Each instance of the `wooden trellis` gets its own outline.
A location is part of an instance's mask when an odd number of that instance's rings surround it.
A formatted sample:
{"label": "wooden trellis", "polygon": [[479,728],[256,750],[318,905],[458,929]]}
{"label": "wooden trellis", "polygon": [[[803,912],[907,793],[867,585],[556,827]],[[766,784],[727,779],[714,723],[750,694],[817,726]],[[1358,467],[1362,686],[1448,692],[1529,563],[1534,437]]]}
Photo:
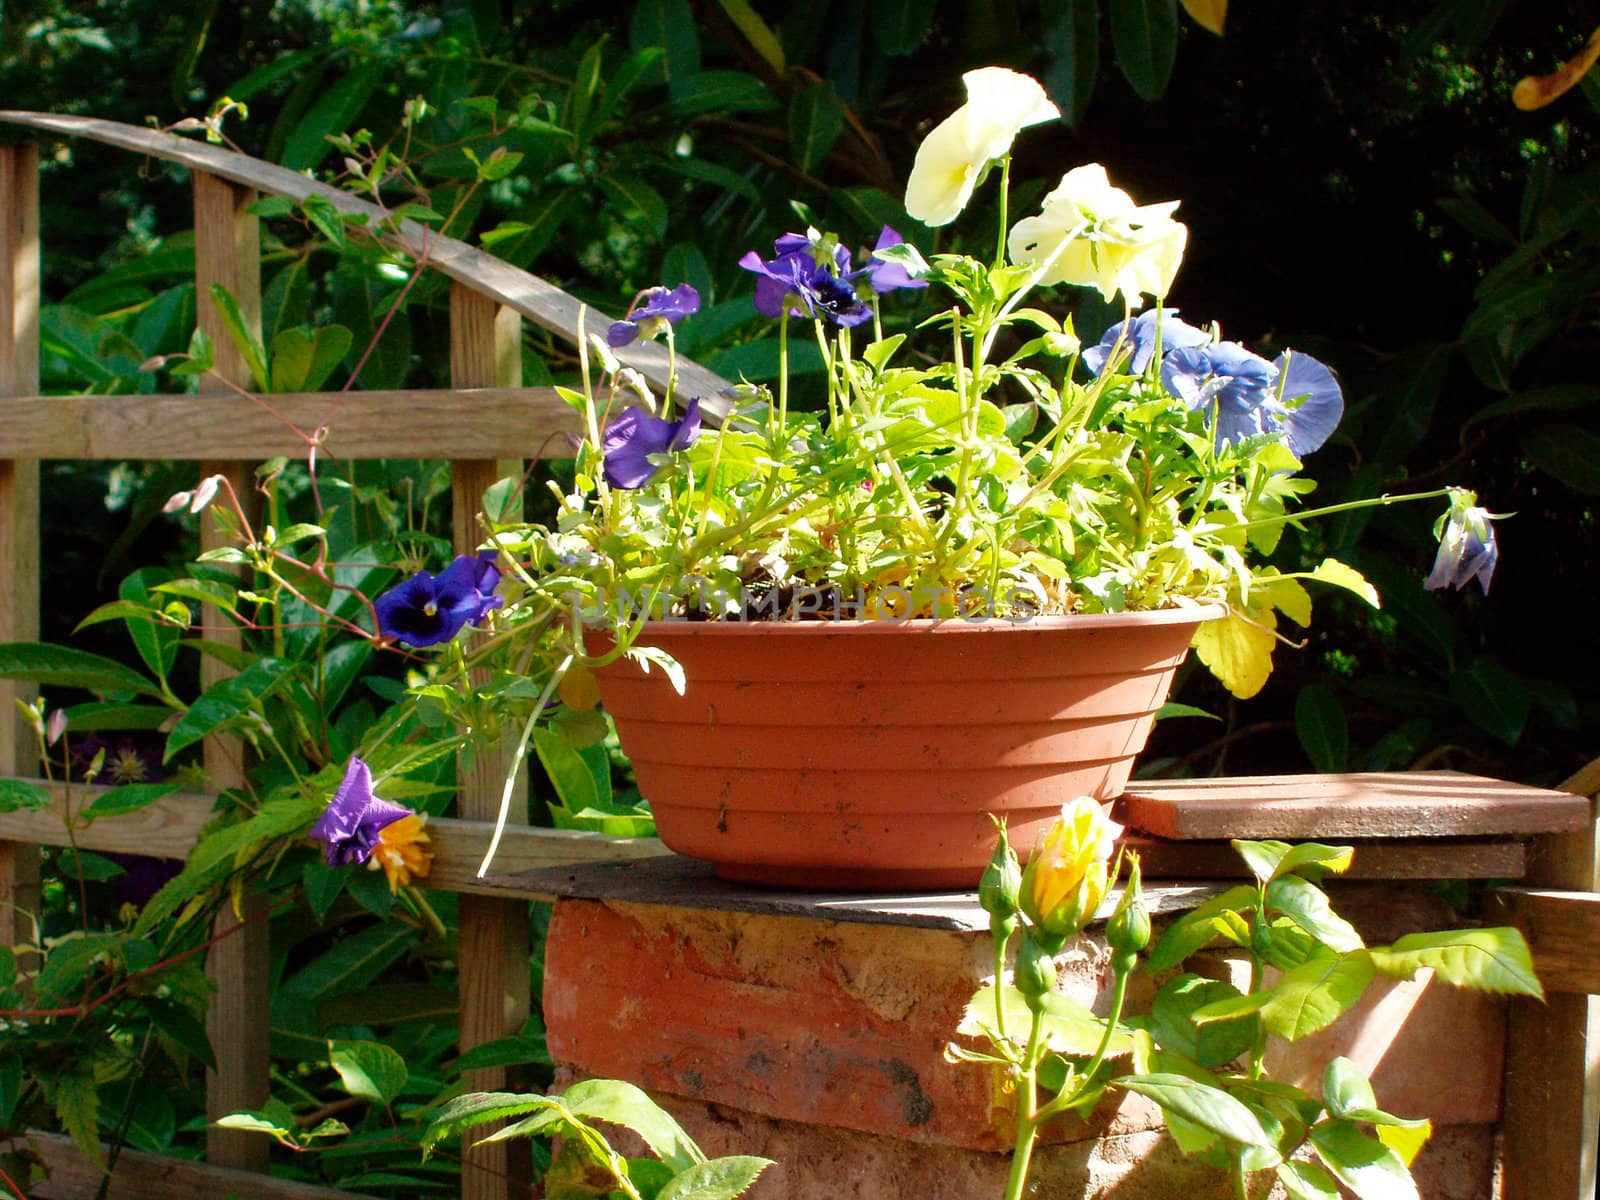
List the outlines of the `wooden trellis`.
{"label": "wooden trellis", "polygon": [[[522,320],[529,319],[573,343],[580,334],[580,302],[536,277],[413,222],[394,223],[376,206],[298,174],[225,149],[119,123],[38,113],[0,112],[0,122],[99,142],[188,167],[192,172],[198,321],[216,347],[214,373],[194,395],[39,397],[40,240],[38,154],[32,145],[0,148],[0,527],[0,641],[33,640],[39,631],[39,459],[194,459],[198,475],[224,473],[246,497],[255,460],[306,453],[305,435],[329,425],[325,452],[344,459],[418,457],[453,461],[454,542],[468,552],[481,540],[477,517],[485,488],[524,465],[505,454],[563,455],[578,422],[552,388],[521,388]],[[259,337],[261,316],[259,221],[251,209],[262,194],[299,201],[320,196],[410,258],[450,276],[450,389],[273,395],[270,412],[238,393],[217,392],[217,381],[248,389],[253,381],[209,296],[212,283],[225,287]],[[430,885],[460,892],[460,1016],[462,1049],[517,1032],[530,1012],[528,902],[483,888],[472,878],[499,803],[504,757],[482,754],[460,780],[459,818],[432,824],[436,862]],[[267,1099],[269,1011],[267,922],[247,923],[214,945],[207,968],[217,987],[208,1027],[219,1063],[207,1082],[207,1118],[258,1106]],[[7,818],[0,843],[0,937],[6,945],[27,940],[18,917],[38,904],[38,843],[62,844],[66,814],[61,808]],[[172,796],[128,820],[97,823],[78,832],[79,846],[185,857],[213,808],[215,796]],[[526,829],[526,788],[517,795],[497,866],[507,869],[651,852],[648,845],[595,835]],[[527,1193],[515,1143],[499,1143],[466,1153],[462,1194],[477,1200]],[[32,775],[33,735],[11,700],[28,697],[25,686],[0,680],[0,776]],[[271,1142],[257,1135],[212,1127],[208,1134],[207,1158],[223,1166],[265,1170]],[[218,792],[243,783],[242,746],[238,738],[214,735],[203,744],[205,777]],[[668,361],[661,347],[646,342],[619,356],[659,386],[667,381]],[[680,388],[713,397],[726,382],[686,359],[675,364]],[[470,1086],[491,1090],[507,1086],[504,1068],[474,1071]],[[207,686],[227,670],[209,656],[201,666]],[[590,313],[587,328],[603,331],[608,317]],[[205,521],[201,544],[210,549],[218,535]],[[229,912],[218,933],[239,920]],[[236,628],[213,635],[238,640]]]}

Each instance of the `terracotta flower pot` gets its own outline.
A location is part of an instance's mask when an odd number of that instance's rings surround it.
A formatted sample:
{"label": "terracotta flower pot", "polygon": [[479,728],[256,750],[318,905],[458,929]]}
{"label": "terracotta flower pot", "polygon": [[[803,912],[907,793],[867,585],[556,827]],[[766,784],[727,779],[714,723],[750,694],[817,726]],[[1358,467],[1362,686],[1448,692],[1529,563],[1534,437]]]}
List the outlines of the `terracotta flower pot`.
{"label": "terracotta flower pot", "polygon": [[687,693],[679,697],[663,672],[624,660],[599,671],[600,690],[666,844],[680,853],[712,862],[721,877],[770,885],[862,890],[973,888],[994,846],[990,813],[1006,816],[1013,842],[1023,854],[1064,802],[1083,793],[1106,799],[1120,795],[1199,622],[1223,615],[1221,606],[1137,613],[1043,618],[1023,623],[958,621],[755,623],[649,622],[638,641],[669,652],[685,668]]}

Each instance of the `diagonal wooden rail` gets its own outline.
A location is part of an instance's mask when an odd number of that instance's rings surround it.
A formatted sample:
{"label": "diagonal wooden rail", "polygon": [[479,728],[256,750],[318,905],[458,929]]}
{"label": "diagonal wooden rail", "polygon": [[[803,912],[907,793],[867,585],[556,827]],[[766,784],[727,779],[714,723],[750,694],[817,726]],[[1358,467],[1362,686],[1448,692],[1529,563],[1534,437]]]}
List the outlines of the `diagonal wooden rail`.
{"label": "diagonal wooden rail", "polygon": [[[217,358],[204,395],[38,396],[40,281],[38,153],[29,145],[0,147],[0,642],[36,638],[39,602],[38,459],[186,459],[229,477],[246,497],[254,460],[319,452],[349,459],[423,457],[454,462],[453,506],[456,549],[469,552],[480,541],[476,519],[484,489],[504,473],[520,473],[523,459],[568,456],[579,423],[551,388],[521,388],[522,323],[525,318],[575,345],[611,320],[544,280],[413,221],[395,221],[379,206],[271,163],[167,133],[84,117],[5,110],[0,122],[45,134],[80,138],[181,165],[193,173],[198,321],[211,337]],[[252,381],[210,298],[210,284],[224,285],[258,335],[260,318],[259,223],[254,204],[262,195],[325,200],[391,249],[451,280],[451,389],[248,396]],[[450,865],[481,854],[487,838],[475,820],[499,805],[498,765],[485,760],[462,770],[458,804],[464,820],[435,826],[442,855],[439,884],[475,894],[461,909],[462,1049],[518,1031],[529,1013],[528,910],[525,897],[490,893]],[[243,933],[216,943],[207,966],[218,986],[209,1025],[219,1064],[206,1089],[209,1116],[259,1106],[267,1097],[266,924],[251,922]],[[36,907],[39,851],[18,837],[56,842],[48,829],[22,822],[0,825],[0,945],[25,941],[16,914]],[[671,365],[663,348],[647,341],[623,350],[618,357],[661,388],[674,370],[681,395],[698,395],[712,417],[725,410],[726,381],[686,358]],[[500,858],[513,865],[547,865],[618,853],[617,840],[527,831],[512,835]],[[462,1195],[470,1200],[502,1200],[527,1191],[502,1143],[466,1154]],[[11,701],[28,697],[26,686],[0,681],[0,774],[31,775],[33,736]],[[213,1128],[207,1157],[224,1166],[265,1170],[269,1143],[261,1137]],[[217,793],[242,781],[244,748],[237,738],[212,737],[204,745],[205,772]],[[186,854],[213,795],[162,805],[169,853]],[[478,1072],[474,1087],[506,1087],[505,1070]],[[228,627],[222,614],[209,614],[210,624]]]}

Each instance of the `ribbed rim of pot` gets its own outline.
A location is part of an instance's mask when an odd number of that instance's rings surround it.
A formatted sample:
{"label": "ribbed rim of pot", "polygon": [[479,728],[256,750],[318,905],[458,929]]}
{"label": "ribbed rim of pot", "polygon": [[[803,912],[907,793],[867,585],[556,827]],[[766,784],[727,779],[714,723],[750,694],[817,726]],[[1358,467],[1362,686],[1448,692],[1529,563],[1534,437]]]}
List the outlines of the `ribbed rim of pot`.
{"label": "ribbed rim of pot", "polygon": [[965,619],[959,618],[858,621],[715,621],[653,620],[643,623],[640,633],[641,640],[651,635],[692,631],[695,636],[736,637],[814,636],[819,629],[841,636],[864,636],[898,629],[939,633],[990,633],[1006,630],[1112,629],[1198,623],[1226,616],[1229,610],[1225,604],[1213,603],[1193,606],[1117,613],[1074,614],[1043,616],[1014,621],[1003,618]]}

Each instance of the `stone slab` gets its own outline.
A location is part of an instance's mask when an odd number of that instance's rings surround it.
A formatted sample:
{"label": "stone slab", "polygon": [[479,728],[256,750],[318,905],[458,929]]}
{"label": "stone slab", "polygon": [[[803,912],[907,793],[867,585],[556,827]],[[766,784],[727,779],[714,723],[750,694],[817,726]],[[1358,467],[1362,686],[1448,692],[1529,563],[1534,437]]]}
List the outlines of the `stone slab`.
{"label": "stone slab", "polygon": [[1119,818],[1142,832],[1176,840],[1247,838],[1307,839],[1489,837],[1559,833],[1580,828],[1591,819],[1587,797],[1456,772],[1436,771],[1228,778],[1134,783],[1119,802]]}
{"label": "stone slab", "polygon": [[[577,898],[777,916],[967,932],[986,932],[990,926],[974,892],[891,894],[814,892],[768,889],[719,879],[708,864],[675,854],[620,861],[537,869],[488,879],[491,886],[542,899]],[[1146,901],[1153,915],[1188,910],[1221,890],[1221,885],[1213,882],[1154,883],[1146,881]],[[1118,888],[1103,903],[1096,920],[1108,918],[1122,894]]]}

